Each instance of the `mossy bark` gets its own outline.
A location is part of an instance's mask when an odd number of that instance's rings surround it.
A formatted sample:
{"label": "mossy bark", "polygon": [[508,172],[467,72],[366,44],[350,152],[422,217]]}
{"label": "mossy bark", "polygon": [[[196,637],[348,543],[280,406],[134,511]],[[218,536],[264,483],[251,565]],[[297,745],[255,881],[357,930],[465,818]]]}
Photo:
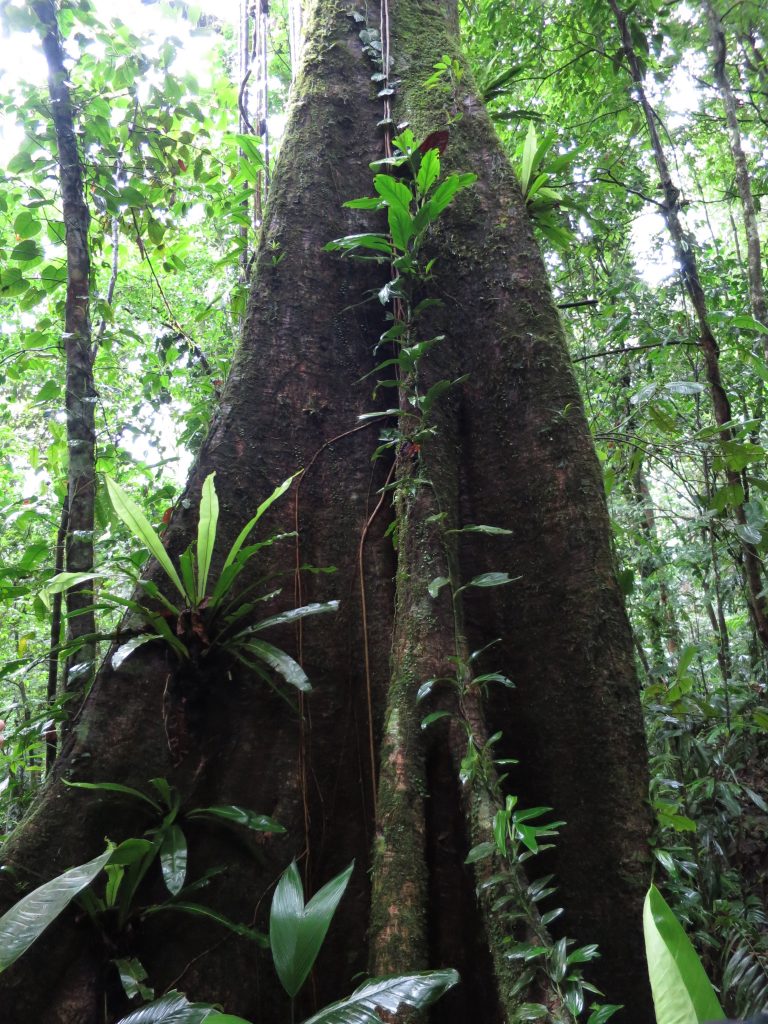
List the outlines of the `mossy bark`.
{"label": "mossy bark", "polygon": [[[362,305],[365,294],[381,284],[380,268],[321,253],[326,240],[372,227],[370,213],[340,208],[343,200],[370,193],[369,161],[381,155],[380,108],[355,23],[339,1],[317,0],[267,214],[245,331],[220,407],[167,536],[174,556],[193,538],[201,483],[215,468],[221,506],[219,559],[259,501],[290,473],[307,466],[296,501],[278,504],[263,532],[298,528],[297,548],[269,549],[266,572],[306,563],[337,566],[335,576],[301,574],[302,600],[342,599],[339,616],[305,623],[300,640],[288,631],[274,640],[302,659],[316,690],[307,700],[304,721],[269,691],[223,661],[208,666],[195,739],[184,761],[174,766],[164,729],[162,696],[173,667],[161,645],[143,646],[117,672],[105,665],[39,803],[6,846],[5,861],[29,884],[96,855],[106,834],[117,840],[151,825],[139,806],[66,788],[62,780],[116,781],[141,787],[153,776],[168,776],[188,807],[236,802],[278,818],[289,834],[238,840],[201,824],[189,828],[192,877],[214,864],[228,867],[204,892],[204,900],[237,921],[265,923],[271,887],[292,856],[300,856],[312,891],[355,857],[358,865],[298,1014],[349,992],[368,955],[369,866],[374,837],[368,746],[370,732],[359,602],[358,546],[388,466],[370,463],[376,433],[356,428],[356,416],[375,407],[365,383],[382,325],[377,303]],[[544,271],[516,182],[467,75],[447,91],[422,89],[435,61],[456,47],[454,12],[434,0],[397,0],[390,10],[401,110],[422,137],[459,112],[446,156],[455,169],[479,173],[478,185],[450,212],[434,240],[444,342],[429,355],[434,377],[470,376],[445,399],[437,446],[423,451],[441,508],[461,523],[506,526],[512,537],[463,536],[457,572],[463,580],[492,569],[522,577],[515,585],[465,594],[469,650],[501,636],[490,666],[514,678],[518,691],[488,708],[490,730],[500,729],[523,767],[510,784],[527,801],[550,804],[568,822],[553,856],[568,935],[603,946],[603,985],[610,1001],[625,1002],[628,1022],[651,1017],[642,964],[639,910],[648,867],[644,742],[629,630],[615,579],[600,475]],[[469,869],[463,865],[468,843],[448,751],[437,729],[413,777],[393,773],[401,805],[412,810],[407,843],[427,865],[408,904],[416,957],[426,941],[428,966],[457,966],[466,981],[438,1010],[444,1022],[503,1019]],[[374,743],[384,728],[404,750],[414,738],[416,712],[382,726],[391,676],[407,696],[447,658],[451,626],[445,607],[424,597],[435,543],[418,499],[409,511],[411,553],[407,579],[396,569],[384,511],[369,528],[365,563]],[[288,1013],[268,959],[243,940],[168,913],[138,924],[130,939],[159,992],[172,985],[254,1020],[285,1021]],[[94,1024],[104,1020],[104,976],[111,968],[83,921],[70,914],[0,979],[0,1017],[7,1023]],[[374,931],[388,926],[377,914],[393,898],[393,872],[374,900]],[[8,873],[0,875],[0,900],[5,907],[19,897]],[[141,894],[145,903],[162,897],[159,885]],[[378,10],[368,5],[368,21],[378,25]]]}

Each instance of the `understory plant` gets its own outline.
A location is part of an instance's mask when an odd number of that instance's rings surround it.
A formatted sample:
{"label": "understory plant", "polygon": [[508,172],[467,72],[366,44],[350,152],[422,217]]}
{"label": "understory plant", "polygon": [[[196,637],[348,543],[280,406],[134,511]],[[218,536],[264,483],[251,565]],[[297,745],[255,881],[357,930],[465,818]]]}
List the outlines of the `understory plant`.
{"label": "understory plant", "polygon": [[[266,948],[268,937],[255,929],[232,921],[194,897],[224,868],[212,868],[191,883],[187,879],[188,844],[181,822],[202,818],[259,832],[283,833],[286,829],[269,817],[234,804],[195,808],[182,812],[180,793],[163,778],[151,779],[152,794],[115,782],[69,782],[70,787],[103,792],[138,801],[151,809],[156,821],[143,835],[108,844],[104,852],[87,863],[69,869],[26,895],[0,918],[0,971],[9,968],[41,935],[75,899],[100,936],[117,971],[127,997],[151,998],[153,993],[146,983],[146,970],[130,949],[130,926],[159,912],[173,911],[200,916]],[[140,888],[156,865],[168,897],[156,903],[140,903]],[[106,877],[102,886],[97,883],[103,873]]]}
{"label": "understory plant", "polygon": [[[258,593],[259,587],[266,587],[265,578],[257,575],[244,586],[237,586],[256,555],[264,548],[292,534],[281,534],[248,544],[248,538],[266,511],[287,491],[296,475],[289,477],[264,500],[236,538],[215,578],[211,574],[219,515],[219,505],[213,474],[208,475],[202,487],[197,536],[174,564],[161,540],[140,508],[113,479],[105,479],[115,513],[155,559],[178,597],[170,598],[157,584],[136,574],[133,582],[156,607],[131,598],[122,598],[110,592],[103,595],[106,602],[123,606],[139,618],[142,627],[116,650],[111,659],[115,669],[141,645],[154,640],[163,640],[181,665],[200,669],[213,652],[223,652],[253,670],[272,686],[272,672],[278,673],[286,683],[304,693],[312,689],[305,672],[294,658],[260,637],[261,631],[310,616],[337,611],[338,601],[314,603],[273,615],[249,625],[242,625],[252,615],[258,603],[276,597],[280,590]],[[80,574],[75,579],[54,579],[53,584],[70,585],[83,581]]]}
{"label": "understory plant", "polygon": [[[297,863],[291,863],[278,881],[272,900],[268,935],[231,921],[211,908],[187,900],[184,895],[205,885],[214,872],[185,887],[186,843],[178,823],[179,806],[178,793],[161,778],[152,781],[161,803],[141,791],[114,783],[78,784],[81,788],[117,793],[144,801],[159,812],[166,811],[159,826],[148,831],[143,838],[128,839],[118,845],[111,844],[101,855],[50,880],[23,898],[0,919],[0,972],[11,966],[76,897],[90,917],[99,924],[113,911],[123,930],[132,914],[143,917],[169,908],[197,914],[271,949],[275,971],[290,1000],[290,1020],[294,1021],[294,1000],[312,969],[353,870],[354,863],[335,876],[306,903]],[[446,969],[367,980],[348,997],[330,1005],[313,1015],[305,1024],[379,1024],[381,1011],[396,1014],[404,1008],[423,1010],[459,981],[457,971]],[[155,1000],[144,966],[133,956],[113,957],[127,998],[143,1000],[143,1005],[120,1020],[121,1024],[251,1024],[242,1018],[224,1013],[212,1004],[190,1002],[184,994],[174,990]],[[210,817],[269,832],[285,831],[274,820],[234,805],[200,808],[187,812],[185,818]],[[157,858],[170,899],[163,903],[141,908],[135,906],[136,891]],[[96,882],[103,871],[107,877],[101,896],[96,892]],[[107,944],[112,948],[114,932]]]}

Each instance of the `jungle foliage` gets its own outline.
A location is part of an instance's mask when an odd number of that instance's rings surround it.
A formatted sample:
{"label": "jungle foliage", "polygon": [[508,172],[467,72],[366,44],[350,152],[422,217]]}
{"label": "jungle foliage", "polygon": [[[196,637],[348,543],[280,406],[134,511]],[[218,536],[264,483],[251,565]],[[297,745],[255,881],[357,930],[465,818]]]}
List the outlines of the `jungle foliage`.
{"label": "jungle foliage", "polygon": [[[768,384],[768,329],[763,292],[768,177],[768,14],[759,2],[636,3],[627,11],[608,1],[467,0],[460,12],[469,65],[519,179],[561,310],[604,475],[621,581],[632,622],[651,753],[657,883],[688,930],[729,1014],[750,1015],[768,1004],[768,884],[763,853],[768,836],[768,654],[764,629],[768,542],[768,438],[764,422]],[[268,45],[271,148],[243,122],[235,26],[185,4],[165,3],[156,30],[101,3],[62,2],[58,17],[70,72],[89,211],[98,488],[93,585],[98,657],[105,655],[148,553],[156,551],[185,473],[216,410],[244,311],[262,201],[291,79],[288,8],[273,2]],[[65,365],[62,343],[66,266],[56,150],[44,65],[0,75],[0,106],[6,113],[0,174],[0,508],[0,713],[5,724],[0,762],[0,831],[10,833],[40,789],[62,724],[78,710],[62,681],[72,649],[60,597],[73,582],[58,558],[67,485]],[[181,637],[154,611],[153,627],[186,659],[196,614],[214,615],[206,594],[215,493],[211,482],[197,548],[171,577],[190,630]],[[335,240],[335,248],[403,258],[409,242],[390,202],[389,234]],[[31,4],[3,3],[4,48],[36,46],[36,20]],[[423,86],[444,93],[448,120],[462,116],[451,104],[460,67],[446,55]],[[436,339],[414,339],[406,326],[390,372],[408,374]],[[286,680],[307,688],[281,651],[248,634],[239,653],[278,660]],[[496,842],[527,845],[521,811],[510,797]],[[409,205],[419,192],[380,173],[369,209],[406,190]],[[405,283],[374,301],[412,303]],[[153,841],[152,856],[171,864],[170,840]],[[373,57],[382,65],[375,31],[365,27]],[[415,169],[423,187],[435,158]]]}

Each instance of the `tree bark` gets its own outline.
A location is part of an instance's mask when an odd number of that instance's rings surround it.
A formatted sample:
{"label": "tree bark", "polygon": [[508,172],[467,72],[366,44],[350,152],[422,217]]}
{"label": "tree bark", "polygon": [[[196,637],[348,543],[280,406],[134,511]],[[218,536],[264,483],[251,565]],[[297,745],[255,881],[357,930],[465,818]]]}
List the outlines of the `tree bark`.
{"label": "tree bark", "polygon": [[[138,834],[147,822],[133,804],[64,787],[70,778],[144,786],[152,776],[165,776],[181,789],[184,807],[236,802],[276,817],[289,833],[234,845],[217,830],[189,827],[193,871],[224,862],[228,869],[205,890],[205,900],[236,920],[264,922],[272,885],[292,856],[299,856],[311,892],[355,857],[355,871],[298,1014],[350,991],[378,939],[377,967],[397,966],[389,939],[398,916],[378,894],[393,892],[371,852],[377,820],[371,792],[389,776],[407,811],[401,840],[417,857],[406,922],[413,957],[430,966],[456,966],[464,982],[440,1007],[441,1020],[457,1024],[472,1013],[489,1022],[509,1020],[493,969],[504,935],[486,935],[465,858],[471,838],[463,822],[449,749],[436,732],[421,752],[414,701],[423,673],[440,669],[457,640],[451,616],[425,590],[446,555],[419,499],[409,508],[400,571],[385,531],[393,513],[385,506],[372,518],[389,466],[369,462],[377,437],[355,419],[377,408],[361,378],[379,361],[371,352],[386,324],[377,304],[361,300],[384,283],[378,267],[320,253],[326,240],[371,228],[371,213],[341,208],[342,201],[370,193],[369,161],[381,156],[380,106],[355,20],[329,0],[318,0],[309,23],[301,73],[272,188],[243,337],[216,418],[166,536],[174,557],[193,537],[201,483],[214,469],[221,506],[219,560],[259,500],[297,467],[306,467],[294,503],[277,505],[263,533],[298,528],[295,552],[271,548],[265,571],[283,572],[288,564],[338,567],[334,576],[299,572],[300,602],[340,597],[340,615],[306,623],[299,638],[286,631],[274,641],[300,657],[315,687],[301,717],[226,658],[207,668],[188,755],[174,766],[164,731],[162,697],[171,668],[162,644],[145,645],[116,671],[106,663],[39,802],[6,847],[6,861],[26,880],[39,880],[98,853],[104,838]],[[439,431],[423,449],[435,495],[449,523],[506,526],[512,536],[462,535],[452,570],[464,584],[481,572],[504,571],[520,579],[502,588],[465,590],[466,651],[501,638],[487,660],[518,685],[511,698],[494,697],[486,716],[521,765],[509,784],[524,804],[546,803],[569,822],[549,858],[558,878],[567,934],[602,947],[598,979],[609,1001],[625,1003],[624,1021],[644,1023],[651,1014],[641,937],[641,903],[649,872],[646,754],[630,632],[617,585],[601,478],[555,308],[519,189],[467,72],[448,94],[422,88],[434,62],[457,47],[454,12],[438,0],[399,0],[390,12],[395,75],[402,80],[398,111],[422,138],[460,110],[446,156],[453,169],[478,173],[478,183],[447,215],[434,240],[437,288],[445,306],[433,318],[446,339],[430,353],[429,374],[438,379],[469,375],[439,406]],[[243,940],[167,914],[138,923],[132,940],[158,991],[173,986],[255,1020],[288,1019],[268,958]],[[74,915],[61,922],[0,979],[0,1013],[4,1021],[101,1022],[105,957]],[[363,658],[361,583],[365,588],[368,658]],[[379,788],[379,846],[390,842]],[[372,780],[368,749],[372,734],[381,777]],[[17,897],[4,873],[0,886],[4,906]],[[401,773],[400,751],[418,771]],[[357,576],[362,536],[366,579]],[[366,868],[374,862],[373,907]],[[393,696],[405,715],[392,723]]]}
{"label": "tree bark", "polygon": [[[48,67],[48,79],[52,118],[56,135],[67,259],[67,285],[63,347],[66,358],[66,414],[68,453],[67,506],[67,529],[65,545],[65,565],[68,572],[92,573],[94,565],[95,436],[95,400],[90,315],[90,261],[88,235],[90,215],[85,201],[82,167],[75,128],[69,81],[57,20],[55,0],[44,0],[33,5],[43,32],[42,44]],[[65,690],[75,698],[69,708],[74,709],[94,677],[95,642],[85,639],[95,633],[92,583],[85,582],[68,589],[66,600],[68,641],[76,646],[66,665]]]}

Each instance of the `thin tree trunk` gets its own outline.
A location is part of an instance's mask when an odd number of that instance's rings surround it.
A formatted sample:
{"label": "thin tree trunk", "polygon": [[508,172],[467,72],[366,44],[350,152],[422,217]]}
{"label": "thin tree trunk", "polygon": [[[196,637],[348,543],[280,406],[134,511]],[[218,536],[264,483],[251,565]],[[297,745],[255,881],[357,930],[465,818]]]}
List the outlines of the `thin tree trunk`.
{"label": "thin tree trunk", "polygon": [[[735,96],[726,68],[727,51],[724,27],[713,0],[704,0],[704,7],[707,15],[714,58],[714,78],[721,95],[725,111],[732,157],[734,164],[736,182],[741,203],[747,246],[747,259],[749,290],[752,314],[759,323],[768,329],[768,317],[762,267],[761,246],[748,166],[742,144]],[[763,335],[764,355],[768,361],[768,335]]]}
{"label": "thin tree trunk", "polygon": [[[64,349],[66,356],[66,414],[68,449],[68,522],[65,549],[65,565],[68,572],[92,573],[94,565],[95,433],[95,399],[91,327],[89,314],[90,292],[90,262],[88,236],[89,214],[85,201],[82,169],[75,128],[69,81],[58,27],[55,0],[44,0],[33,5],[44,32],[42,44],[48,66],[48,79],[52,116],[56,135],[67,254],[67,284],[64,333]],[[66,602],[68,641],[76,645],[76,650],[67,659],[65,691],[77,698],[87,691],[94,672],[95,643],[82,638],[95,634],[92,583],[85,582],[68,589]],[[77,707],[77,699],[69,707]]]}
{"label": "thin tree trunk", "polygon": [[[694,239],[684,230],[680,217],[680,191],[673,183],[667,158],[658,132],[655,114],[645,92],[643,72],[635,52],[627,15],[614,0],[608,0],[616,16],[624,51],[638,98],[644,113],[665,199],[663,211],[686,291],[691,300],[698,321],[700,344],[704,358],[716,422],[720,428],[719,437],[723,443],[734,442],[734,432],[730,425],[732,418],[730,402],[722,381],[719,360],[719,348],[709,320],[706,297],[697,268]],[[748,605],[756,630],[764,645],[768,646],[768,613],[763,589],[761,560],[753,544],[741,541],[748,594]],[[734,504],[734,516],[739,526],[745,527],[747,523],[744,505],[749,496],[746,474],[730,468],[726,457],[725,475],[729,485],[741,489],[743,500]]]}

